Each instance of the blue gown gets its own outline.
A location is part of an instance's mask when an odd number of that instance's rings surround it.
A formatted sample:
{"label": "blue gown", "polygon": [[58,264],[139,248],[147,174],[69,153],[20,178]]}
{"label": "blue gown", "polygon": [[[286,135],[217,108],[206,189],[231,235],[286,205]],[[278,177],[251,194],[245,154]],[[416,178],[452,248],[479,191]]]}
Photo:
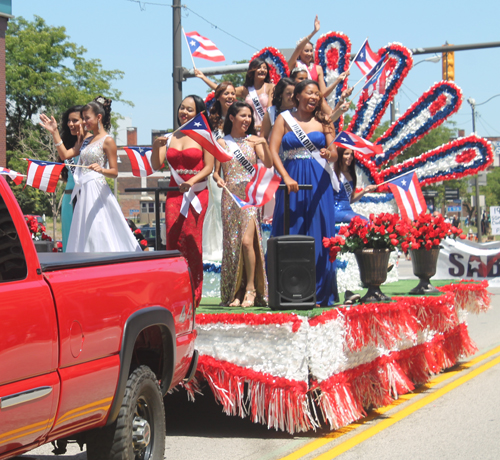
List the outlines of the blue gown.
{"label": "blue gown", "polygon": [[[283,150],[282,162],[290,177],[300,184],[313,184],[313,190],[300,190],[296,193],[290,193],[290,234],[299,234],[315,237],[316,273],[316,289],[317,303],[323,306],[333,305],[338,298],[335,268],[335,264],[329,261],[329,250],[322,245],[323,237],[331,237],[335,235],[335,213],[333,189],[330,176],[302,145],[294,133],[290,131],[283,136],[282,144]],[[275,195],[276,199],[272,225],[271,236],[283,236],[284,190],[278,190]],[[318,149],[325,147],[325,137],[323,133],[315,131],[307,134],[310,139]]]}
{"label": "blue gown", "polygon": [[[349,224],[352,219],[356,216],[360,216],[363,220],[367,221],[366,217],[353,211],[350,202],[350,198],[347,193],[342,181],[338,181],[340,182],[340,188],[338,193],[334,191],[335,207],[335,223],[345,223]],[[354,181],[349,181],[352,190],[354,187]]]}

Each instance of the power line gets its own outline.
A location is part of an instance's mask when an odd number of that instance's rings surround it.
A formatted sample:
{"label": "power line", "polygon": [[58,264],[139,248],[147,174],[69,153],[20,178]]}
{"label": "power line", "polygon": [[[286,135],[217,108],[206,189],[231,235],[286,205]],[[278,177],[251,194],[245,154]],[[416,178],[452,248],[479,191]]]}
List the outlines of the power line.
{"label": "power line", "polygon": [[189,11],[203,20],[209,24],[213,27],[221,31],[231,37],[248,46],[256,50],[257,51],[259,51],[259,49],[248,43],[242,40],[228,32],[219,27],[197,13],[185,5],[182,5],[182,7]]}
{"label": "power line", "polygon": [[[209,24],[214,28],[219,30],[227,35],[259,52],[259,49],[252,45],[240,39],[234,35],[226,31],[197,13],[185,5],[180,5],[185,9],[192,13]],[[150,2],[139,0],[127,0],[127,1],[139,4],[141,11],[145,11],[146,10],[145,6],[148,5],[172,7],[172,5],[162,3]]]}

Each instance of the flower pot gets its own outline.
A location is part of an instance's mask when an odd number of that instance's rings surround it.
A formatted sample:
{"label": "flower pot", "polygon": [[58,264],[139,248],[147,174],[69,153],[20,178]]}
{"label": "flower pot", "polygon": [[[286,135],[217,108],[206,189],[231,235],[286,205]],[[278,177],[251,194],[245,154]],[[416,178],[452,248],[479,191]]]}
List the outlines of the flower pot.
{"label": "flower pot", "polygon": [[52,252],[52,248],[54,247],[54,243],[52,241],[34,240],[33,242],[35,246],[35,248],[38,253],[47,252]]}
{"label": "flower pot", "polygon": [[391,298],[382,293],[379,286],[386,281],[387,277],[388,264],[390,255],[390,249],[364,249],[355,252],[355,256],[357,261],[360,273],[360,278],[364,285],[368,288],[368,292],[366,294],[360,301],[364,303],[391,300]]}
{"label": "flower pot", "polygon": [[440,249],[439,246],[436,246],[429,250],[422,248],[415,250],[410,250],[413,270],[414,273],[420,280],[418,285],[410,291],[410,294],[420,295],[428,293],[439,292],[430,282],[430,278],[435,275],[436,271],[438,257]]}

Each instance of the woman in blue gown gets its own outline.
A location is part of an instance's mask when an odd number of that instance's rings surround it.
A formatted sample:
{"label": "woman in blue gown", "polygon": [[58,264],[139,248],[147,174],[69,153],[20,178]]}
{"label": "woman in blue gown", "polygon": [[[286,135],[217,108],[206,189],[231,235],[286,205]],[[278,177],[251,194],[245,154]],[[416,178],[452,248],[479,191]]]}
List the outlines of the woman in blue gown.
{"label": "woman in blue gown", "polygon": [[334,191],[335,207],[335,223],[349,223],[356,215],[367,221],[366,217],[354,212],[350,204],[357,201],[364,195],[376,191],[377,185],[369,185],[361,191],[356,192],[356,188],[357,180],[355,168],[355,158],[354,153],[351,149],[347,149],[342,147],[337,147],[338,159],[335,165],[335,172],[338,178],[340,185],[339,191]]}
{"label": "woman in blue gown", "polygon": [[[329,252],[322,244],[323,237],[335,236],[335,212],[331,170],[321,165],[304,146],[285,120],[281,113],[276,120],[270,139],[270,147],[275,167],[282,177],[290,195],[290,234],[300,234],[315,237],[316,275],[316,301],[321,306],[333,305],[338,299],[335,266],[329,259]],[[321,157],[329,162],[337,159],[336,147],[332,143],[335,132],[330,120],[321,112],[322,96],[317,83],[311,80],[304,80],[297,85],[294,92],[294,99],[297,109],[291,115],[319,151]],[[283,236],[284,190],[277,190],[271,236]],[[298,184],[313,184],[313,190],[298,190]],[[282,156],[280,159],[280,146],[282,146]]]}

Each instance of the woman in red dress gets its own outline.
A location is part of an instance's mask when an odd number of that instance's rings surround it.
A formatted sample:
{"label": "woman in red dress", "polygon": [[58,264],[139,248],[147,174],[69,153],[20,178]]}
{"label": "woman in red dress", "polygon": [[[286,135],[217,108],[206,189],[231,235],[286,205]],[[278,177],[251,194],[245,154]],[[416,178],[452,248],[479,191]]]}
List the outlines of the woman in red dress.
{"label": "woman in red dress", "polygon": [[[154,140],[151,159],[154,170],[158,170],[165,160],[169,162],[171,174],[170,186],[179,186],[179,191],[167,192],[165,217],[166,227],[167,250],[177,248],[187,260],[193,279],[195,291],[195,304],[197,308],[201,300],[203,280],[202,235],[203,223],[208,203],[208,197],[207,178],[214,168],[214,157],[191,138],[179,131],[169,138],[161,137]],[[199,113],[205,110],[205,104],[199,96],[190,95],[183,100],[178,110],[178,120],[181,125],[189,121]],[[195,194],[189,193],[191,189]]]}

